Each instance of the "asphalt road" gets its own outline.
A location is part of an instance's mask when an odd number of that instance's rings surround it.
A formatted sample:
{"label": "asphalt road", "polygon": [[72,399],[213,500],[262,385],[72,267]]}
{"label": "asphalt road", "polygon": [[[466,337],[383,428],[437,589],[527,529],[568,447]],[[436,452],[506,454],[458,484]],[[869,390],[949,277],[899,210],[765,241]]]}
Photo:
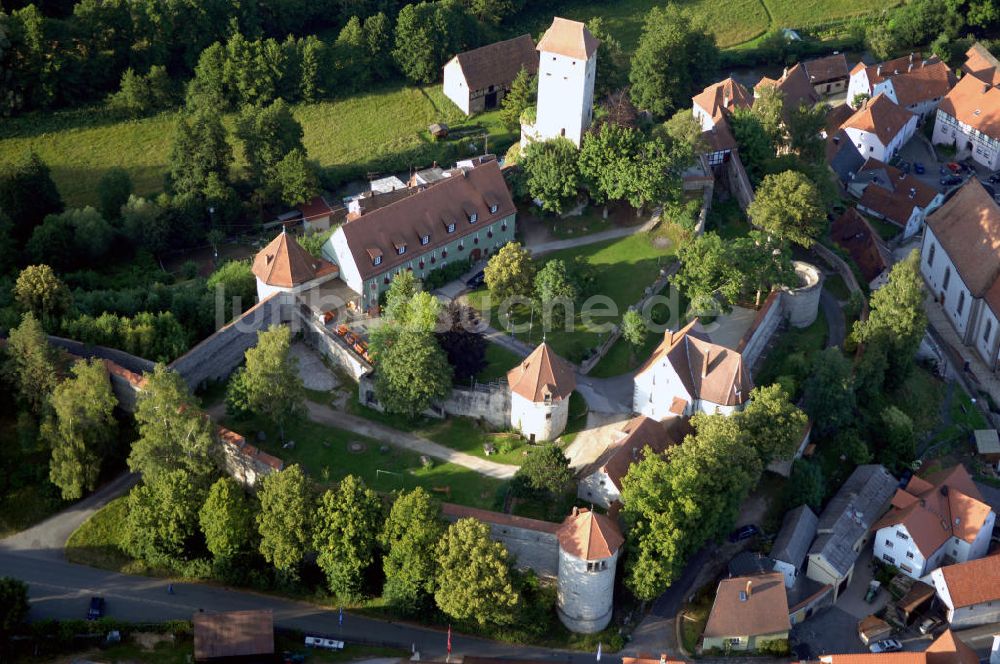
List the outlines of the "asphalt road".
{"label": "asphalt road", "polygon": [[[188,619],[200,609],[210,612],[255,609],[272,609],[276,626],[335,637],[350,642],[378,643],[409,649],[414,646],[423,658],[446,656],[446,638],[444,632],[402,623],[384,622],[345,613],[343,626],[338,626],[338,611],[306,603],[208,585],[174,583],[174,596],[167,593],[167,580],[125,575],[59,561],[56,556],[37,551],[30,555],[0,551],[0,576],[12,576],[28,582],[31,605],[30,619],[84,619],[90,596],[100,595],[106,598],[107,616],[130,621],[161,621],[173,619]],[[452,637],[453,655],[471,655],[581,663],[593,661],[595,654],[515,646],[454,633]],[[617,656],[602,657],[613,664],[621,661]]]}

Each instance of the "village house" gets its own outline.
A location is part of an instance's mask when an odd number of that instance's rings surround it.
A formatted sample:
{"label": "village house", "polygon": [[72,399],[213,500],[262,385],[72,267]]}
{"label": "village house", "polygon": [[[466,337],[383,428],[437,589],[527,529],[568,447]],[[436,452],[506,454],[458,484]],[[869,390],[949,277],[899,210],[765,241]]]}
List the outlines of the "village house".
{"label": "village house", "polygon": [[251,270],[256,277],[258,300],[262,301],[274,293],[279,292],[297,294],[313,289],[339,276],[338,266],[325,260],[316,258],[307,252],[292,235],[283,230],[279,235],[255,255]]}
{"label": "village house", "polygon": [[966,53],[966,60],[961,67],[964,72],[973,76],[983,82],[995,86],[1000,84],[1000,62],[981,43],[975,42]]}
{"label": "village house", "polygon": [[511,425],[532,442],[554,440],[565,430],[568,419],[570,397],[576,385],[574,367],[554,352],[548,344],[543,342],[524,360],[508,372],[507,380],[511,394]]}
{"label": "village house", "polygon": [[714,649],[725,651],[733,650],[748,651],[756,650],[768,642],[787,640],[790,627],[787,599],[782,573],[769,573],[760,575],[724,579],[719,583],[715,599],[704,630],[702,647],[705,652]]}
{"label": "village house", "polygon": [[667,329],[661,343],[634,377],[633,411],[656,420],[661,420],[674,417],[688,417],[698,412],[731,414],[746,407],[753,386],[749,369],[739,352],[711,342],[693,330],[698,320],[694,319],[683,328],[675,332]]}
{"label": "village house", "polygon": [[957,151],[956,160],[968,156],[990,170],[1000,169],[1000,89],[973,76],[964,76],[941,101],[937,111],[936,120],[932,139],[934,144],[953,145]]}
{"label": "village house", "polygon": [[537,101],[534,118],[527,118],[522,122],[521,135],[522,149],[530,142],[565,137],[579,147],[584,133],[591,124],[593,116],[594,90],[599,42],[582,22],[555,17],[551,25],[537,45],[539,56]]}
{"label": "village house", "polygon": [[937,57],[922,60],[919,53],[868,66],[860,61],[851,72],[847,98],[847,104],[859,107],[855,102],[857,95],[867,95],[870,99],[884,93],[892,102],[920,117],[927,117],[934,112],[941,100],[955,84],[955,76],[949,67]]}
{"label": "village house", "polygon": [[883,93],[863,102],[858,110],[840,126],[863,157],[876,159],[885,162],[891,161],[906,142],[910,140],[916,130],[917,116],[899,106]]}
{"label": "village house", "polygon": [[854,110],[845,104],[841,104],[829,110],[827,114],[824,132],[826,161],[831,170],[836,174],[841,183],[846,186],[865,163],[866,159],[841,126],[853,115]]}
{"label": "village house", "polygon": [[1000,436],[996,429],[983,429],[974,431],[976,450],[977,456],[989,466],[995,470],[1000,468]]}
{"label": "village house", "polygon": [[785,68],[781,77],[777,79],[764,77],[755,85],[755,96],[760,96],[761,91],[766,88],[775,87],[783,94],[783,115],[786,119],[791,112],[803,105],[812,106],[820,101],[820,96],[815,90],[803,65],[799,63],[789,68]]}
{"label": "village house", "polygon": [[933,586],[939,600],[945,608],[948,621],[952,628],[964,628],[993,623],[1000,622],[1000,554],[994,554],[980,559],[944,566],[932,571],[925,580]]}
{"label": "village house", "polygon": [[737,108],[749,109],[752,105],[754,96],[742,85],[730,77],[706,88],[692,99],[692,111],[702,128],[704,141],[707,147],[707,157],[710,166],[715,166],[723,163],[736,147],[736,142],[729,125],[729,114]]}
{"label": "village house", "polygon": [[830,239],[848,252],[872,291],[885,284],[892,261],[890,252],[881,237],[857,209],[852,207],[845,210],[830,226]]}
{"label": "village house", "polygon": [[812,85],[815,93],[821,97],[835,95],[845,90],[849,80],[849,70],[845,54],[836,52],[828,56],[805,61],[802,64],[809,81]]}
{"label": "village house", "polygon": [[921,271],[930,292],[939,304],[964,343],[975,348],[976,352],[991,369],[996,370],[1000,348],[1000,259],[1000,208],[976,178],[972,178],[928,217],[921,247]]}
{"label": "village house", "polygon": [[412,271],[420,280],[431,272],[455,261],[481,261],[514,238],[516,210],[497,162],[490,161],[471,169],[461,169],[460,173],[382,207],[363,213],[339,227],[323,247],[323,255],[339,267],[340,277],[355,295],[353,305],[366,312],[377,307],[379,295],[388,288],[393,276],[402,271]]}
{"label": "village house", "polygon": [[904,239],[912,237],[921,231],[927,214],[941,205],[945,196],[915,176],[904,172],[875,158],[869,158],[857,171],[846,189],[859,200],[858,209],[876,218],[888,221],[902,229]]}
{"label": "village house", "polygon": [[950,629],[946,629],[922,652],[874,653],[844,654],[832,654],[819,656],[818,662],[822,664],[979,664],[979,658],[975,651],[954,635]]}
{"label": "village house", "polygon": [[897,567],[910,577],[918,579],[940,566],[977,559],[987,554],[996,516],[985,502],[964,466],[958,465],[925,479],[913,475],[905,489],[898,489],[892,500],[892,508],[874,527],[876,531],[874,549],[875,558]]}
{"label": "village house", "polygon": [[817,525],[817,536],[809,550],[807,570],[808,578],[834,588],[834,602],[845,591],[853,577],[854,567],[861,550],[868,541],[871,526],[885,510],[897,486],[897,481],[882,465],[859,465],[822,512]]}
{"label": "village house", "polygon": [[640,414],[626,423],[618,433],[620,437],[592,464],[579,473],[578,497],[606,509],[620,499],[623,479],[632,464],[649,455],[662,454],[671,446],[681,443],[688,427],[681,418],[675,418],[661,423]]}
{"label": "village house", "polygon": [[534,42],[529,35],[525,34],[514,38],[460,53],[447,62],[443,69],[443,93],[450,99],[467,115],[491,110],[498,108],[504,96],[509,90],[514,79],[522,68],[532,75],[538,71],[538,61]]}
{"label": "village house", "polygon": [[300,205],[298,209],[302,216],[303,228],[305,233],[320,232],[329,230],[335,213],[334,209],[326,198],[321,195],[316,196],[307,203]]}
{"label": "village house", "polygon": [[794,585],[806,559],[807,554],[815,536],[818,524],[818,518],[808,506],[802,505],[785,514],[781,527],[773,543],[770,556],[775,562],[774,570],[783,573],[785,586],[789,589]]}

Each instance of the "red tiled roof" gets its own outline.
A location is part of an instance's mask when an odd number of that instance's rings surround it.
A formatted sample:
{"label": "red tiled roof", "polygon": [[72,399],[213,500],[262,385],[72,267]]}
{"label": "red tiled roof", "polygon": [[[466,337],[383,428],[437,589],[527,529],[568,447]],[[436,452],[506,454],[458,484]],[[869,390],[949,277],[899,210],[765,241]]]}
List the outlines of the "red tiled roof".
{"label": "red tiled roof", "polygon": [[749,577],[735,577],[720,581],[717,592],[703,635],[710,638],[766,635],[788,631],[790,627],[788,607],[783,575],[779,573],[770,573]]}
{"label": "red tiled roof", "polygon": [[882,92],[874,98],[865,102],[841,127],[845,129],[853,128],[870,133],[875,134],[883,145],[888,145],[904,128],[914,115],[891,100]]}
{"label": "red tiled roof", "polygon": [[992,601],[1000,601],[1000,554],[994,554],[983,558],[963,563],[941,567],[940,571],[948,588],[948,592],[954,607],[959,608]]}
{"label": "red tiled roof", "polygon": [[783,107],[786,114],[797,108],[802,104],[811,105],[819,102],[819,97],[814,88],[804,67],[798,63],[784,72],[781,78],[776,80],[765,77],[755,86],[755,91],[767,87],[777,87],[783,94]]}
{"label": "red tiled roof", "polygon": [[620,529],[611,518],[584,508],[574,508],[572,513],[564,520],[557,533],[561,549],[572,556],[589,561],[605,559],[614,555],[625,541]]}
{"label": "red tiled roof", "polygon": [[[416,257],[444,246],[495,222],[515,214],[516,209],[497,162],[491,161],[470,169],[464,169],[432,186],[362,215],[340,227],[362,279],[367,279],[413,261]],[[393,239],[405,241],[412,250],[400,255],[393,247]],[[370,249],[381,251],[384,257],[377,267],[368,253]],[[469,213],[477,213],[476,224],[469,221]],[[454,222],[455,231],[448,234],[446,226]],[[428,244],[420,245],[423,234],[429,236]],[[491,204],[496,206],[496,213],[490,213]]]}
{"label": "red tiled roof", "polygon": [[543,342],[522,362],[507,373],[508,384],[513,392],[533,402],[540,403],[549,398],[553,401],[568,398],[576,386],[574,369],[569,363],[551,350],[547,343]]}
{"label": "red tiled roof", "polygon": [[252,267],[253,274],[266,284],[279,287],[289,288],[303,284],[324,275],[339,272],[338,267],[322,259],[317,259],[307,252],[297,241],[286,232],[282,232],[255,256]]}
{"label": "red tiled roof", "polygon": [[672,445],[679,444],[683,438],[681,427],[671,426],[641,415],[632,419],[623,427],[624,437],[613,444],[609,449],[610,455],[604,463],[602,468],[613,484],[620,490],[622,480],[633,463],[650,454],[661,454]]}
{"label": "red tiled roof", "polygon": [[578,60],[587,60],[595,53],[600,43],[598,39],[587,29],[584,23],[555,16],[551,25],[543,36],[537,47],[537,51],[554,53]]}
{"label": "red tiled roof", "polygon": [[916,64],[910,69],[892,78],[892,84],[899,105],[904,107],[927,101],[944,97],[955,83],[955,77],[950,68],[944,62],[936,61]]}
{"label": "red tiled roof", "polygon": [[964,76],[940,102],[939,109],[955,118],[959,121],[995,139],[1000,139],[1000,88],[985,83],[974,76]]}
{"label": "red tiled roof", "polygon": [[316,218],[330,215],[333,211],[330,205],[323,196],[316,196],[309,202],[299,206],[299,210],[306,222]]}
{"label": "red tiled roof", "polygon": [[995,86],[1000,84],[1000,63],[981,43],[975,42],[966,53],[966,60],[962,67],[965,72],[984,82]]}
{"label": "red tiled roof", "polygon": [[883,273],[891,263],[888,251],[881,238],[864,217],[854,208],[849,208],[832,223],[830,230],[831,239],[846,250],[860,269],[866,281],[870,282]]}
{"label": "red tiled roof", "polygon": [[816,59],[806,61],[802,63],[810,82],[814,85],[841,79],[847,79],[849,75],[848,67],[845,55],[843,53],[839,53]]}
{"label": "red tiled roof", "polygon": [[692,98],[692,102],[701,108],[717,121],[722,117],[723,111],[728,111],[737,108],[750,108],[753,103],[753,95],[741,84],[730,77],[708,86],[700,93]]}

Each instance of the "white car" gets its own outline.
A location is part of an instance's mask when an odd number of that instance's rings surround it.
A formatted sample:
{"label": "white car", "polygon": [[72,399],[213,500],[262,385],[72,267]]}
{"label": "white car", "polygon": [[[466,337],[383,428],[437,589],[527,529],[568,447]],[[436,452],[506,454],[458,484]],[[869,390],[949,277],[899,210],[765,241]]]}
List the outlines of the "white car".
{"label": "white car", "polygon": [[886,639],[888,640],[883,640],[872,643],[869,647],[870,653],[885,653],[901,651],[903,648],[902,644],[897,640],[893,639]]}

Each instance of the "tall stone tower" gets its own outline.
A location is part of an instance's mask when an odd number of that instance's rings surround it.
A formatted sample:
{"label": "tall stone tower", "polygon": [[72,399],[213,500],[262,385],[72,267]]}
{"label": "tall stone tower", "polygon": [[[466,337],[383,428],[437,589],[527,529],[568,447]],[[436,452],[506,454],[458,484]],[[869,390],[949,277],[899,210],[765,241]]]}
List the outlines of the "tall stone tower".
{"label": "tall stone tower", "polygon": [[540,53],[536,116],[534,122],[522,124],[521,147],[532,141],[544,141],[563,135],[579,147],[585,130],[590,126],[592,120],[597,59],[598,41],[581,22],[554,17],[553,22],[537,46]]}
{"label": "tall stone tower", "polygon": [[574,368],[556,353],[544,342],[517,366],[510,370],[507,375],[508,384],[511,391],[511,425],[532,441],[549,441],[559,436],[565,428],[568,420],[569,398],[576,386]]}
{"label": "tall stone tower", "polygon": [[617,560],[624,539],[618,526],[610,517],[587,510],[574,507],[573,511],[564,521],[557,533],[559,548],[557,611],[560,619],[569,630],[579,633],[594,633],[603,630],[610,622],[613,611],[613,594]]}

